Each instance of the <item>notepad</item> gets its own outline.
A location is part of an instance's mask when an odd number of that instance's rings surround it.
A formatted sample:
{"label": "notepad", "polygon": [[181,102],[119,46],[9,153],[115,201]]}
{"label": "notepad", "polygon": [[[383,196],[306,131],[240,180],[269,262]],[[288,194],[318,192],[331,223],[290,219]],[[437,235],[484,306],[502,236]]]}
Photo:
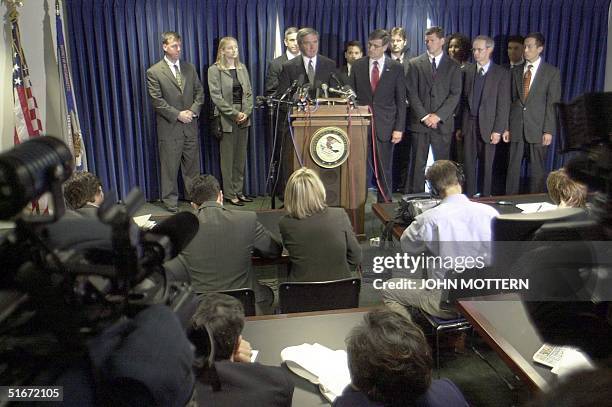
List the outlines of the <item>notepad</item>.
{"label": "notepad", "polygon": [[546,202],[537,202],[535,203],[528,203],[518,204],[515,206],[524,212],[522,213],[532,213],[548,211],[558,209],[556,205]]}
{"label": "notepad", "polygon": [[138,217],[133,217],[134,222],[141,228],[146,229],[150,229],[156,225],[156,222],[150,220],[151,214],[146,214],[148,215],[136,216]]}

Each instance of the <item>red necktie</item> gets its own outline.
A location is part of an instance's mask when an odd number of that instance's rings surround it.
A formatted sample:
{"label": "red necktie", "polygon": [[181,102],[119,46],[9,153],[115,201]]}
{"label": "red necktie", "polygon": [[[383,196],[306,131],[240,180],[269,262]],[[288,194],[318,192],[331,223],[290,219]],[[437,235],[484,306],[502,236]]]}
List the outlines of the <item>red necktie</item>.
{"label": "red necktie", "polygon": [[371,75],[371,88],[373,93],[375,92],[379,81],[379,73],[378,62],[374,60]]}

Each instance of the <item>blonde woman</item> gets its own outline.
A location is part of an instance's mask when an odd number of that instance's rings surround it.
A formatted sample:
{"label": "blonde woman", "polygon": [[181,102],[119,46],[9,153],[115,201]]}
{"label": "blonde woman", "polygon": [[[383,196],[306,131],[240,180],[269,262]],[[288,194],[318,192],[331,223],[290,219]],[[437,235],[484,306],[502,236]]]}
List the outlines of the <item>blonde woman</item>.
{"label": "blonde woman", "polygon": [[248,72],[245,65],[239,61],[238,43],[234,37],[225,37],[220,39],[216,61],[208,70],[208,82],[211,99],[215,106],[215,115],[219,115],[223,134],[220,144],[222,187],[226,202],[239,206],[244,206],[244,202],[253,202],[243,194],[243,185],[246,159],[248,136],[248,129],[253,108],[252,90]]}
{"label": "blonde woman", "polygon": [[341,208],[330,208],[325,204],[326,194],[325,188],[316,173],[310,169],[302,168],[294,172],[290,177],[286,186],[284,204],[288,214],[281,219],[279,226],[284,245],[289,253],[291,264],[290,281],[326,281],[351,277],[350,265],[356,265],[360,263],[362,257],[361,248],[356,238],[346,212]]}

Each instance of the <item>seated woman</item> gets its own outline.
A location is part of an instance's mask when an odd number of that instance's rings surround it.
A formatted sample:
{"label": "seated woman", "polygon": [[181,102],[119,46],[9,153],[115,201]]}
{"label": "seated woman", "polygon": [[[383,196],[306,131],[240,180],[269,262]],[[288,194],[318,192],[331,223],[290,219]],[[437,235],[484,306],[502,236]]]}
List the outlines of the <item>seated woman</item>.
{"label": "seated woman", "polygon": [[583,184],[570,178],[565,169],[561,168],[559,170],[553,171],[548,175],[547,182],[547,189],[551,200],[560,208],[586,208],[587,191],[587,187]]}
{"label": "seated woman", "polygon": [[288,250],[291,263],[289,281],[299,281],[304,282],[333,280],[352,277],[349,265],[360,264],[362,256],[361,248],[356,238],[347,214],[342,208],[328,208],[325,202],[326,194],[324,186],[315,172],[306,168],[301,168],[294,172],[289,178],[285,191],[285,199],[284,204],[288,214],[281,219],[279,226],[285,248]]}

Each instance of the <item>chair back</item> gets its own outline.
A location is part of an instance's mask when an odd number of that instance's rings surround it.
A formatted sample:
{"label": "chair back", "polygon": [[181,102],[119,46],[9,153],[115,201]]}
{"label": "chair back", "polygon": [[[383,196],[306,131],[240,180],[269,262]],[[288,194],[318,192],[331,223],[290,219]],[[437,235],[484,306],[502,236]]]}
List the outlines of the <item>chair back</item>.
{"label": "chair back", "polygon": [[246,317],[256,315],[255,301],[255,294],[253,289],[249,288],[239,288],[241,289],[236,289],[220,291],[218,293],[229,295],[235,298],[241,302],[243,306]]}
{"label": "chair back", "polygon": [[339,280],[318,282],[293,282],[281,283],[279,287],[279,305],[281,313],[290,313],[316,311],[351,308],[355,308],[359,306],[359,296],[361,284],[361,278],[348,278]]}

